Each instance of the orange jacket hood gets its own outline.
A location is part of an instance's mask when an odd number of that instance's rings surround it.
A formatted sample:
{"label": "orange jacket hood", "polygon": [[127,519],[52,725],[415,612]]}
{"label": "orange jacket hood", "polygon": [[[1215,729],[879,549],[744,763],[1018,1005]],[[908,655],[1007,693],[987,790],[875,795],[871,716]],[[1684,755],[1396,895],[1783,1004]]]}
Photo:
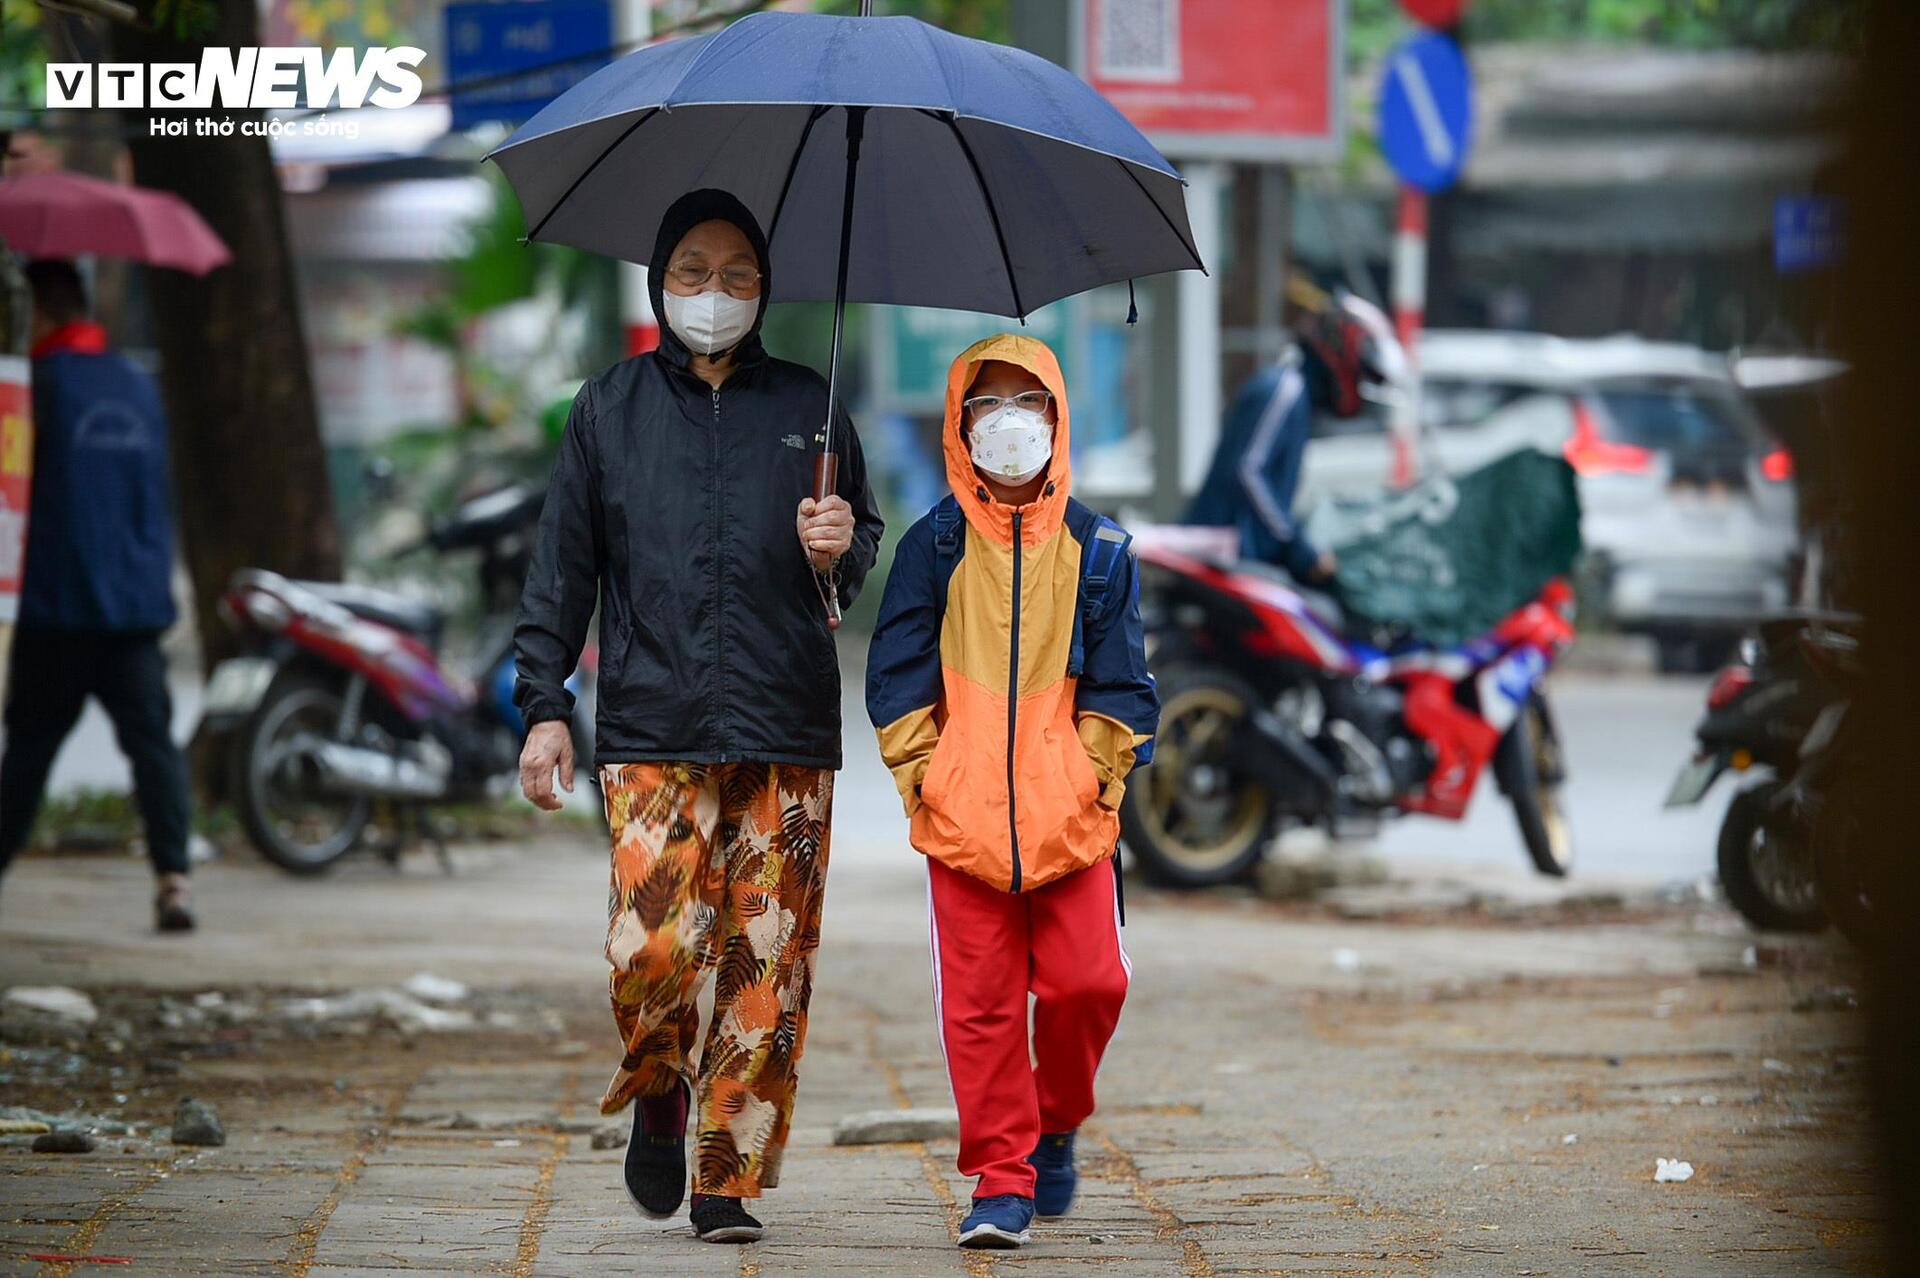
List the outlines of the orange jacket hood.
{"label": "orange jacket hood", "polygon": [[[1071,486],[1070,463],[1070,414],[1063,373],[1052,350],[1038,338],[1003,332],[978,341],[959,354],[950,366],[942,440],[948,481],[968,522],[975,528],[1002,545],[1012,545],[1013,514],[1017,508],[1023,512],[1022,541],[1029,546],[1044,541],[1061,526]],[[982,364],[989,361],[1009,362],[1034,374],[1052,395],[1057,417],[1046,482],[1039,497],[1029,506],[1018,508],[995,501],[974,468],[961,425],[964,396]]]}

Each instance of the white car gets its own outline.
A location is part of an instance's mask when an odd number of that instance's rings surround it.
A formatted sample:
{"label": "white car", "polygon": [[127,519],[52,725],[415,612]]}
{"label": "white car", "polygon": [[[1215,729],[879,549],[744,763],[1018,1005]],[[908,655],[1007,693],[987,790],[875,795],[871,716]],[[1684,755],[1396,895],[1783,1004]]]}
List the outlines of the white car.
{"label": "white car", "polygon": [[[1798,542],[1790,456],[1769,436],[1737,387],[1729,359],[1694,347],[1632,338],[1566,339],[1529,333],[1435,330],[1424,335],[1419,353],[1422,380],[1423,464],[1462,474],[1524,445],[1564,454],[1579,473],[1586,555],[1582,569],[1583,603],[1624,630],[1651,635],[1659,644],[1663,669],[1690,669],[1717,664],[1718,654],[1757,617],[1788,603],[1788,564]],[[1377,493],[1390,471],[1392,449],[1383,413],[1371,412],[1349,420],[1321,417],[1304,459],[1299,504],[1304,512],[1320,496]]]}

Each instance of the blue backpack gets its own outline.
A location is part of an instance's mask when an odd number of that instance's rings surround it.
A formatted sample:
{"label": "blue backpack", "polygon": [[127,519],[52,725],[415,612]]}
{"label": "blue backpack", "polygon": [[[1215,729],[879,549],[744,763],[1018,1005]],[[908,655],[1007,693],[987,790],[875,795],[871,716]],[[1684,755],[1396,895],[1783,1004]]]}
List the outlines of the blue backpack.
{"label": "blue backpack", "polygon": [[[1087,626],[1099,623],[1110,603],[1110,587],[1118,565],[1130,548],[1132,538],[1119,524],[1069,497],[1065,518],[1068,529],[1083,545],[1079,596],[1066,675],[1077,678],[1084,668],[1084,633]],[[935,546],[936,635],[943,620],[949,582],[960,558],[965,520],[956,498],[950,494],[939,500],[930,514]]]}

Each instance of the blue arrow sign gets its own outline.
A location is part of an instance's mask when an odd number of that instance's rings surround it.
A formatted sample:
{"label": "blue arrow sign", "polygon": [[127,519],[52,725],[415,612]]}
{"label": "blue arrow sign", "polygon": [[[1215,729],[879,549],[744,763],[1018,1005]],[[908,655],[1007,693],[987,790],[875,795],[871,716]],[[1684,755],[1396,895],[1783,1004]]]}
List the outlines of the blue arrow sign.
{"label": "blue arrow sign", "polygon": [[1457,44],[1445,35],[1429,32],[1405,40],[1388,55],[1379,108],[1379,142],[1387,159],[1402,180],[1431,194],[1450,187],[1465,164],[1472,135],[1472,86],[1470,70]]}

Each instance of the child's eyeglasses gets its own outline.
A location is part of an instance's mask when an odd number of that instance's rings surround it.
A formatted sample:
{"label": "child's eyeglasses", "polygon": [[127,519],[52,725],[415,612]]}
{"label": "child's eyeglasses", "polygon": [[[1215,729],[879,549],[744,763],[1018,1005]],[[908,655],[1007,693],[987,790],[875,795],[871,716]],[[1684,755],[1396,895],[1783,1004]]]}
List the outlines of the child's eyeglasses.
{"label": "child's eyeglasses", "polygon": [[757,288],[762,277],[757,269],[742,265],[730,265],[720,268],[694,263],[684,263],[670,268],[668,273],[681,287],[689,289],[702,289],[715,274],[719,274],[723,287],[730,293],[748,292]]}
{"label": "child's eyeglasses", "polygon": [[1011,398],[991,395],[984,395],[968,398],[962,401],[970,422],[979,422],[1009,404],[1024,411],[1038,415],[1044,414],[1051,402],[1051,393],[1043,390],[1024,392]]}

